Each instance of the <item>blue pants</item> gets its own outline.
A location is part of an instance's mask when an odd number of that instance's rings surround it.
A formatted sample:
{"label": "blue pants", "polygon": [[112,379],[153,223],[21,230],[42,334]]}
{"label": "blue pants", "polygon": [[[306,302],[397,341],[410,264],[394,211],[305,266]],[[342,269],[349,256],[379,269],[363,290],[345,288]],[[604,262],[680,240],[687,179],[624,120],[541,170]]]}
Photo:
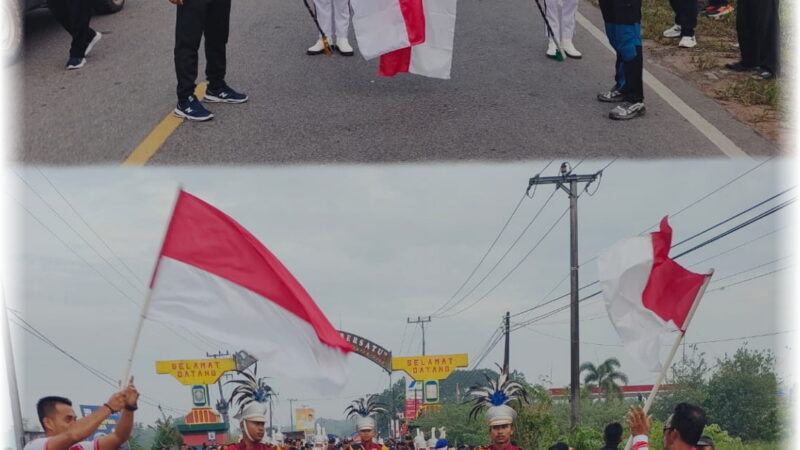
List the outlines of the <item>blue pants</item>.
{"label": "blue pants", "polygon": [[643,71],[643,63],[641,33],[641,0],[600,0],[600,6],[603,13],[605,25],[605,30],[610,43],[616,52],[615,75],[616,88],[625,94],[626,100],[632,102],[640,102],[644,100],[642,75]]}

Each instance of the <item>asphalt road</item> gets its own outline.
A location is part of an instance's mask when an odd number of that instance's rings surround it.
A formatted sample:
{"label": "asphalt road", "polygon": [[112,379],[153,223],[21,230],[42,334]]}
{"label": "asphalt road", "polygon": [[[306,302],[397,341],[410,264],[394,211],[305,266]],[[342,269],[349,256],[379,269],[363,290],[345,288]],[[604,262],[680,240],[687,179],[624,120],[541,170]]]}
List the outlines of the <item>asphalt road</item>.
{"label": "asphalt road", "polygon": [[[451,81],[404,75],[394,78],[377,77],[377,60],[305,55],[305,50],[316,38],[315,29],[300,0],[235,0],[232,13],[228,83],[252,97],[245,105],[210,105],[217,117],[210,123],[182,123],[148,163],[153,164],[244,164],[482,160],[508,160],[560,156],[645,158],[723,156],[721,150],[650,88],[645,91],[648,112],[643,118],[621,123],[607,119],[608,105],[597,102],[594,95],[612,84],[613,55],[580,25],[575,41],[585,58],[558,63],[544,57],[544,28],[532,0],[460,0]],[[45,10],[28,14],[24,55],[17,64],[24,88],[18,111],[24,122],[17,158],[25,163],[62,164],[122,163],[175,106],[172,54],[175,12],[168,0],[130,0],[119,14],[94,17],[92,25],[105,34],[82,70],[66,72],[69,37]],[[649,64],[648,70],[743,150],[752,155],[776,154],[779,150],[685,82]],[[599,11],[589,3],[581,3],[580,12],[602,29]]]}

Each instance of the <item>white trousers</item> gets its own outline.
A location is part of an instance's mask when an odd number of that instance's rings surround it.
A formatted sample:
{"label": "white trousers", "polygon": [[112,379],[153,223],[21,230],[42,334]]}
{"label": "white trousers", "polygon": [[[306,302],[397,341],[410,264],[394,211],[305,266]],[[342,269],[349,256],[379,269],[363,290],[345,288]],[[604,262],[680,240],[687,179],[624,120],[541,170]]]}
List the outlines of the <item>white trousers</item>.
{"label": "white trousers", "polygon": [[320,26],[323,31],[329,39],[342,38],[347,38],[349,29],[350,17],[350,9],[349,0],[314,0],[317,18]]}
{"label": "white trousers", "polygon": [[[544,0],[545,14],[555,36],[560,42],[564,40],[572,40],[575,32],[575,18],[579,0]],[[545,28],[545,32],[548,37],[547,32]]]}

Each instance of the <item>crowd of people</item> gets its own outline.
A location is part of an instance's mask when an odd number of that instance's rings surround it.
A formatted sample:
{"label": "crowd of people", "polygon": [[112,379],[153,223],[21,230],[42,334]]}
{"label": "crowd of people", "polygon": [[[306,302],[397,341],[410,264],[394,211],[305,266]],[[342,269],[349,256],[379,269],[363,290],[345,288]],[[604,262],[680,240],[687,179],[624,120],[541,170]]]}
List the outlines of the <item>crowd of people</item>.
{"label": "crowd of people", "polygon": [[[215,116],[203,103],[223,103],[238,104],[248,101],[248,96],[230,87],[226,81],[227,56],[226,49],[230,28],[231,0],[167,0],[177,6],[175,33],[174,63],[177,81],[177,103],[173,113],[178,117],[193,121],[207,121]],[[613,88],[596,95],[599,102],[620,103],[609,112],[609,118],[617,120],[628,120],[645,114],[643,86],[643,61],[641,32],[642,0],[599,0],[609,42],[616,52]],[[779,73],[779,35],[778,0],[738,0],[736,26],[741,57],[740,61],[726,65],[727,69],[740,72],[754,72],[764,79],[774,79]],[[319,33],[317,41],[305,51],[310,56],[333,50],[345,56],[352,56],[354,51],[348,40],[351,15],[349,0],[313,0],[313,10],[309,7]],[[89,54],[102,37],[101,33],[90,28],[91,0],[51,0],[49,4],[55,16],[73,38],[66,68],[71,70],[83,67]],[[582,55],[573,42],[578,0],[545,0],[543,13],[547,24],[546,56],[554,58],[560,50],[568,57],[579,59]],[[728,0],[668,0],[675,14],[675,24],[662,33],[666,38],[680,38],[678,46],[691,49],[697,45],[695,30],[699,13],[717,19],[734,11]],[[200,43],[205,38],[206,76],[208,84],[201,100],[196,93]]]}

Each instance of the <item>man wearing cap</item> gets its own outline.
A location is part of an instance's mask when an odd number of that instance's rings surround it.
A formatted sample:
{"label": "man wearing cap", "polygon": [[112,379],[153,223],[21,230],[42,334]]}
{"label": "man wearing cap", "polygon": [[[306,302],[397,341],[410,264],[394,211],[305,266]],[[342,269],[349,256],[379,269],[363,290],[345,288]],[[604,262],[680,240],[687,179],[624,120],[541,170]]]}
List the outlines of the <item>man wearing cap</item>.
{"label": "man wearing cap", "polygon": [[508,373],[503,372],[496,381],[490,380],[489,386],[476,386],[471,388],[469,394],[473,397],[475,404],[470,413],[470,418],[474,418],[484,409],[488,407],[486,414],[490,436],[492,442],[488,449],[495,450],[520,450],[510,442],[515,430],[513,422],[517,415],[517,411],[508,404],[513,401],[519,403],[528,400],[523,386],[518,383],[508,379]]}
{"label": "man wearing cap", "polygon": [[348,418],[353,417],[357,417],[356,424],[361,443],[349,446],[350,450],[388,450],[388,448],[374,441],[375,436],[376,422],[372,415],[379,413],[386,413],[385,405],[378,402],[376,395],[372,395],[365,399],[362,398],[354,401],[345,411]]}
{"label": "man wearing cap", "polygon": [[256,401],[245,404],[234,418],[240,421],[240,427],[242,431],[242,439],[238,443],[227,446],[226,450],[273,450],[275,448],[261,442],[265,433],[266,414],[267,410],[267,404]]}

